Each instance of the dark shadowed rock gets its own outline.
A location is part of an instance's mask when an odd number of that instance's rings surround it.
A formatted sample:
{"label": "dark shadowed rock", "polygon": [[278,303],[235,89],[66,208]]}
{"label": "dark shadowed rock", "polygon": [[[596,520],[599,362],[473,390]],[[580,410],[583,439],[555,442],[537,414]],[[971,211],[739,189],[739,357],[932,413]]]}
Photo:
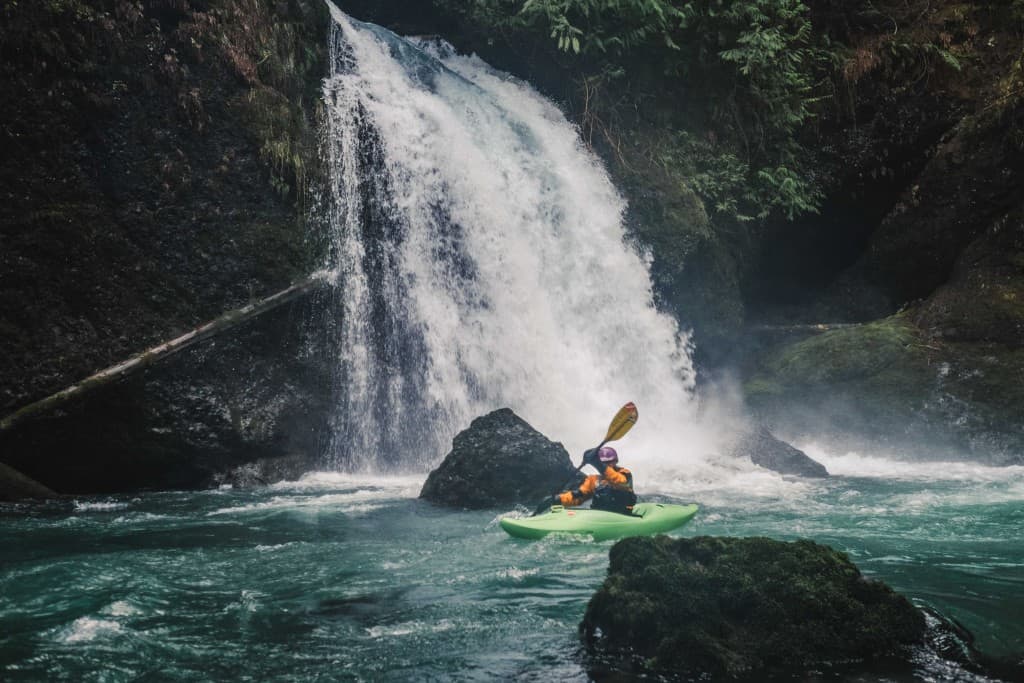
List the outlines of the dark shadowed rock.
{"label": "dark shadowed rock", "polygon": [[329,326],[320,322],[330,295],[311,293],[262,316],[198,344],[115,383],[108,384],[55,409],[0,433],[0,457],[5,463],[63,494],[112,493],[144,489],[199,488],[222,483],[245,486],[294,478],[316,466],[324,441],[329,438],[331,408],[335,403],[331,366],[335,359]]}
{"label": "dark shadowed rock", "polygon": [[608,578],[590,601],[581,626],[590,650],[614,661],[620,656],[634,662],[639,655],[645,669],[688,676],[706,676],[714,680],[739,676],[762,681],[765,675],[825,670],[832,665],[855,666],[869,662],[874,669],[890,658],[897,668],[907,661],[906,647],[926,642],[926,617],[906,599],[881,582],[866,580],[844,554],[810,541],[782,542],[764,538],[714,538],[673,539],[661,537],[624,539],[611,548]]}
{"label": "dark shadowed rock", "polygon": [[10,502],[26,500],[43,500],[60,498],[58,494],[47,487],[0,462],[0,502]]}
{"label": "dark shadowed rock", "polygon": [[748,458],[757,465],[783,474],[796,475],[807,477],[829,477],[828,471],[825,467],[808,456],[802,451],[774,437],[767,428],[762,425],[742,434],[731,446],[730,451],[735,457]]}
{"label": "dark shadowed rock", "polygon": [[0,183],[5,197],[0,216],[0,411],[4,415],[225,312],[280,290],[320,265],[304,215],[306,184],[319,176],[316,110],[326,66],[327,6],[321,0],[289,0],[287,16],[273,10],[276,3],[118,3],[75,1],[4,3],[3,11],[4,58],[0,67],[0,114],[6,140],[17,140],[17,153],[0,155]]}
{"label": "dark shadowed rock", "polygon": [[483,508],[514,504],[533,506],[574,477],[582,478],[573,466],[566,450],[560,443],[552,442],[506,407],[476,419],[454,438],[452,448],[438,468],[431,472],[419,497],[441,505],[468,508]]}

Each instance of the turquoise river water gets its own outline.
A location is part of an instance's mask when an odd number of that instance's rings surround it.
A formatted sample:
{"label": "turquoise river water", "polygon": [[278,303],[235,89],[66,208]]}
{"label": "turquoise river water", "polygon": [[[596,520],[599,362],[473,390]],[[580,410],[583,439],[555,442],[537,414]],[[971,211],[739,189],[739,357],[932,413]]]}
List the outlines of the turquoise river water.
{"label": "turquoise river water", "polygon": [[[576,631],[587,601],[604,577],[610,545],[565,537],[532,542],[510,539],[497,524],[499,517],[522,510],[453,511],[416,500],[424,476],[386,478],[317,472],[300,481],[247,491],[173,492],[77,499],[73,506],[0,509],[0,680],[126,681],[131,680],[586,680],[589,674]],[[987,653],[1003,655],[1024,652],[1024,468],[993,469],[969,464],[905,464],[850,455],[829,459],[818,453],[838,476],[822,482],[790,482],[766,473],[727,485],[691,482],[691,495],[655,494],[653,499],[698,502],[702,512],[677,535],[764,535],[781,539],[810,538],[846,551],[864,572],[969,627]],[[982,680],[923,659],[913,680]]]}

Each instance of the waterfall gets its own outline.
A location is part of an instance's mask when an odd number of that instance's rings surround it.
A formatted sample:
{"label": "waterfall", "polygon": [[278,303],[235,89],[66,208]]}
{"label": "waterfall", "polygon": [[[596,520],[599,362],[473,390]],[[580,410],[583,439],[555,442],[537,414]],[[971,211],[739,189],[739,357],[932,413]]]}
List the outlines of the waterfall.
{"label": "waterfall", "polygon": [[612,415],[627,401],[637,402],[641,421],[621,445],[625,463],[694,461],[702,448],[688,335],[654,305],[648,258],[629,242],[623,222],[625,204],[603,167],[559,109],[526,84],[493,69],[476,57],[458,56],[447,44],[404,39],[378,26],[358,22],[331,6],[330,75],[324,82],[330,186],[326,201],[332,239],[331,260],[342,302],[340,380],[343,391],[333,452],[338,467],[383,471],[427,469],[448,451],[452,436],[481,414],[507,405],[550,438],[563,442],[574,456],[601,439]]}

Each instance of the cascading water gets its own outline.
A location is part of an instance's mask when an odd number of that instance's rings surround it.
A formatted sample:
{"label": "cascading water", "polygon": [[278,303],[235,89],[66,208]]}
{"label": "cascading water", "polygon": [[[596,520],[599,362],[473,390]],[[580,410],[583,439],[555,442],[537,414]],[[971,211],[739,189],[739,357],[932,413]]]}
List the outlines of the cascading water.
{"label": "cascading water", "polygon": [[526,85],[496,71],[478,59],[457,56],[448,48],[401,38],[379,27],[354,21],[332,6],[331,73],[324,86],[331,179],[329,211],[340,294],[343,300],[341,383],[344,392],[333,454],[338,464],[357,469],[424,469],[445,454],[453,434],[479,415],[505,405],[575,453],[600,439],[611,416],[627,400],[637,401],[642,420],[625,445],[631,462],[693,459],[702,449],[688,339],[671,317],[655,310],[647,261],[628,244],[623,222],[624,203],[602,167],[558,109]]}

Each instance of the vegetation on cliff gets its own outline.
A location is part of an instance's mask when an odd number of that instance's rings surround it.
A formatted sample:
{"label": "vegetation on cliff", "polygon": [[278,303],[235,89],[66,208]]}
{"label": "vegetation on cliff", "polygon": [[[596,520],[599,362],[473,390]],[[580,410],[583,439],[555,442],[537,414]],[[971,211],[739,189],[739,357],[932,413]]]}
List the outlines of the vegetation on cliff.
{"label": "vegetation on cliff", "polygon": [[598,133],[611,148],[637,144],[628,131],[638,120],[665,126],[665,135],[644,152],[659,164],[685,170],[686,184],[703,198],[711,211],[738,218],[765,217],[774,210],[789,216],[818,208],[822,193],[811,164],[812,156],[796,135],[812,115],[818,97],[814,88],[835,58],[826,41],[815,39],[806,5],[799,0],[744,0],[736,3],[708,2],[670,3],[663,0],[639,0],[624,2],[529,0],[491,0],[471,3],[460,0],[437,0],[440,7],[460,13],[485,31],[522,33],[541,41],[547,35],[561,53],[578,56],[577,77],[581,120],[589,139]]}

